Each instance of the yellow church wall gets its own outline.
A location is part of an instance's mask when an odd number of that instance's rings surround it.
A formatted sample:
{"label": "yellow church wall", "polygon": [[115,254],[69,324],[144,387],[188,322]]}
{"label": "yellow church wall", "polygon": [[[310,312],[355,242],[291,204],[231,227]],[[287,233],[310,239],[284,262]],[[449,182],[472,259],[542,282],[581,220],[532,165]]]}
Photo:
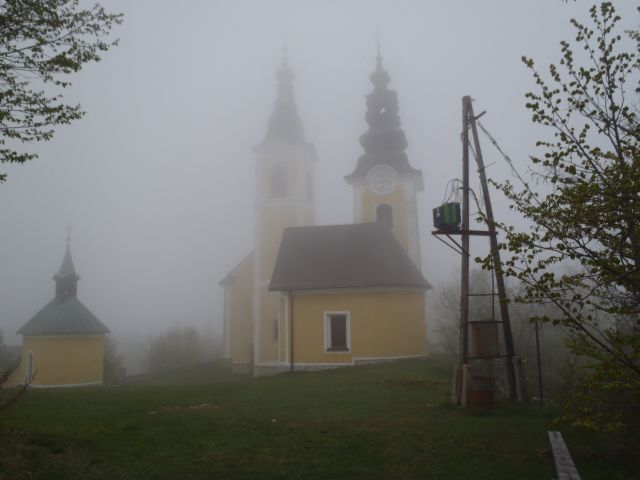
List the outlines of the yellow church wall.
{"label": "yellow church wall", "polygon": [[258,247],[260,250],[261,267],[260,274],[262,280],[266,281],[270,280],[281,241],[283,232],[286,227],[300,225],[298,217],[298,210],[294,205],[286,205],[274,206],[263,210],[260,219],[260,225],[261,245]]}
{"label": "yellow church wall", "polygon": [[362,199],[362,219],[363,223],[376,222],[376,209],[379,204],[389,204],[393,210],[393,231],[396,237],[399,242],[408,253],[408,245],[407,208],[404,196],[404,191],[401,186],[396,186],[392,191],[384,195],[376,194],[368,189],[363,192]]}
{"label": "yellow church wall", "polygon": [[57,386],[102,383],[103,379],[104,357],[104,335],[92,336],[24,336],[21,361],[12,383],[23,383],[27,372],[28,358],[30,352],[32,355],[32,371],[34,376],[32,384],[36,386]]}
{"label": "yellow church wall", "polygon": [[261,309],[260,347],[259,362],[274,362],[278,361],[278,346],[276,330],[277,328],[277,313],[279,294],[275,292],[268,292],[267,287],[263,287],[261,294],[260,309]]}
{"label": "yellow church wall", "polygon": [[251,345],[253,341],[252,308],[253,294],[254,270],[254,256],[250,255],[231,273],[235,283],[231,286],[230,311],[230,355],[234,363],[249,364],[251,360]]}
{"label": "yellow church wall", "polygon": [[286,321],[287,309],[287,305],[285,297],[282,293],[278,292],[278,305],[277,309],[278,315],[278,352],[280,362],[287,362],[287,334],[286,329],[287,325]]}
{"label": "yellow church wall", "polygon": [[[293,294],[294,308],[294,363],[311,364],[351,363],[355,359],[375,359],[422,355],[427,353],[425,318],[425,297],[423,291],[371,291],[367,292],[354,292]],[[351,348],[351,352],[325,352],[325,312],[349,312],[349,327]],[[281,342],[281,357],[285,359],[286,346]]]}

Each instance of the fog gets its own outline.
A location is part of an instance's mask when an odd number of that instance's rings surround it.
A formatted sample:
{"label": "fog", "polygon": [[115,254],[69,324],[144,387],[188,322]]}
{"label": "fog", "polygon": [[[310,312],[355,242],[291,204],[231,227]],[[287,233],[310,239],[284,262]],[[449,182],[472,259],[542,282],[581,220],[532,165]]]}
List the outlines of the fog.
{"label": "fog", "polygon": [[[139,339],[174,325],[192,325],[221,333],[222,293],[218,283],[253,247],[255,160],[251,147],[263,140],[276,95],[276,72],[287,44],[289,63],[295,73],[296,99],[307,140],[315,144],[318,155],[315,174],[317,224],[351,223],[353,219],[352,190],[342,177],[352,171],[362,150],[358,138],[365,130],[365,95],[373,89],[368,77],[375,67],[375,32],[380,31],[382,56],[399,98],[401,120],[409,143],[407,153],[412,166],[423,171],[425,188],[418,198],[424,275],[433,285],[449,279],[459,264],[459,256],[431,236],[431,209],[442,203],[446,182],[460,175],[461,96],[472,95],[477,113],[487,109],[483,121],[522,174],[526,172],[528,156],[535,152],[534,142],[545,133],[532,126],[522,96],[535,85],[519,57],[526,54],[542,65],[558,60],[559,40],[573,38],[569,17],[585,18],[586,3],[549,0],[535,2],[493,1],[247,1],[108,1],[107,9],[125,14],[123,25],[115,29],[121,43],[71,79],[74,85],[65,92],[68,103],[80,102],[87,113],[84,119],[58,130],[52,141],[31,146],[41,157],[25,165],[1,167],[10,177],[0,188],[0,324],[10,345],[21,342],[15,331],[44,306],[54,293],[53,274],[58,270],[64,253],[67,225],[72,226],[71,250],[80,279],[78,297],[112,332],[116,340]],[[512,177],[509,168],[487,140],[482,143],[489,177],[498,180]],[[627,26],[638,22],[633,1],[615,3]],[[494,195],[496,218],[512,220],[501,197]],[[473,254],[482,254],[488,246],[479,242]]]}

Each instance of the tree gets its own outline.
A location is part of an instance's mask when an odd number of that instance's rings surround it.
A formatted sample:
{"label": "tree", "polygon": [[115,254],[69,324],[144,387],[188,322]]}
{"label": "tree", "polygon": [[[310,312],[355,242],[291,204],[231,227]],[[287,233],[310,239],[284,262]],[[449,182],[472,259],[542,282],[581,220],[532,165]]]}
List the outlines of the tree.
{"label": "tree", "polygon": [[[105,41],[113,26],[122,22],[122,14],[109,14],[98,3],[90,9],[80,9],[78,0],[4,0],[0,5],[0,163],[22,163],[36,158],[38,154],[17,150],[18,144],[51,140],[56,126],[68,124],[82,117],[84,113],[79,105],[68,105],[63,102],[62,89],[70,86],[69,75],[80,70],[86,63],[100,60],[100,54],[117,44],[117,40]],[[0,184],[6,180],[6,174],[0,174]]]}
{"label": "tree", "polygon": [[123,360],[122,356],[118,351],[117,345],[114,339],[110,336],[105,336],[104,367],[104,383],[108,385],[120,384],[125,381],[125,370],[122,364]]}
{"label": "tree", "polygon": [[[540,316],[543,321],[565,325],[571,332],[570,348],[584,359],[581,381],[568,401],[572,409],[566,417],[575,424],[590,428],[639,429],[640,411],[640,131],[637,104],[640,87],[640,31],[620,31],[618,15],[610,1],[590,8],[590,26],[571,19],[575,32],[575,42],[561,42],[561,58],[558,65],[550,64],[547,76],[540,72],[532,59],[523,57],[523,62],[531,70],[538,92],[526,93],[526,107],[532,113],[532,122],[549,128],[553,134],[552,139],[537,141],[543,154],[531,157],[532,178],[543,190],[535,193],[527,184],[522,191],[507,181],[497,186],[532,226],[525,231],[502,225],[507,241],[500,247],[509,250],[510,256],[501,267],[507,275],[520,279],[525,287],[518,301],[554,305],[556,314]],[[491,268],[491,258],[483,259],[484,267]]]}
{"label": "tree", "polygon": [[10,378],[17,366],[19,359],[15,359],[8,350],[4,342],[4,335],[2,329],[0,329],[0,413],[1,413],[14,403],[26,390],[30,384],[26,383],[12,388],[7,388]]}
{"label": "tree", "polygon": [[10,356],[4,341],[4,334],[2,329],[0,329],[0,372],[3,371],[11,366]]}
{"label": "tree", "polygon": [[202,340],[197,330],[193,327],[186,327],[182,328],[172,328],[164,334],[158,336],[153,339],[150,346],[148,358],[149,371],[154,372],[163,372],[190,366],[204,361],[205,358]]}

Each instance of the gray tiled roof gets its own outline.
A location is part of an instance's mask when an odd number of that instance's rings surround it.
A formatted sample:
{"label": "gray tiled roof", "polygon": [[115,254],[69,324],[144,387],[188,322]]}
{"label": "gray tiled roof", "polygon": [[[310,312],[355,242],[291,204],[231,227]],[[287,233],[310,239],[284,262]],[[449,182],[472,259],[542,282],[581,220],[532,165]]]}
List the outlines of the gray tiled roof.
{"label": "gray tiled roof", "polygon": [[382,287],[427,289],[431,287],[399,243],[391,231],[376,223],[287,228],[284,232],[269,289],[273,291],[336,288],[369,288]]}
{"label": "gray tiled roof", "polygon": [[110,333],[107,327],[99,320],[76,297],[70,297],[60,303],[54,298],[21,328],[17,332],[18,334],[27,335],[97,335]]}

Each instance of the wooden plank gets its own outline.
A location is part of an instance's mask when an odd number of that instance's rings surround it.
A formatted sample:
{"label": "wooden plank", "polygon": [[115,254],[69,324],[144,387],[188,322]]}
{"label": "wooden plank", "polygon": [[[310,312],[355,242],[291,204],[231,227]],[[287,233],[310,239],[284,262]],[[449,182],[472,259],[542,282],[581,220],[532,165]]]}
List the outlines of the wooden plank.
{"label": "wooden plank", "polygon": [[582,480],[565,443],[560,432],[556,431],[548,431],[548,435],[554,464],[554,478],[558,480]]}

